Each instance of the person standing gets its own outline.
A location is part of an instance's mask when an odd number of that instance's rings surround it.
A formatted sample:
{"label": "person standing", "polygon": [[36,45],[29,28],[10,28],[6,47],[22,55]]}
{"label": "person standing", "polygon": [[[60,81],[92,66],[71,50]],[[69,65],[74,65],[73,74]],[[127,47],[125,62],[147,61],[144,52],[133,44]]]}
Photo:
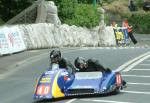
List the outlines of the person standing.
{"label": "person standing", "polygon": [[133,0],[129,0],[129,2],[128,7],[131,12],[134,11],[136,11],[136,7]]}
{"label": "person standing", "polygon": [[116,39],[116,44],[119,45],[123,45],[124,43],[124,38],[125,40],[121,27],[118,27],[118,24],[114,21],[113,20],[111,25],[113,28]]}
{"label": "person standing", "polygon": [[117,33],[118,27],[118,26],[116,22],[114,21],[112,21],[111,25],[113,28],[116,41],[117,46],[118,45],[118,41],[116,31]]}
{"label": "person standing", "polygon": [[128,34],[128,35],[134,44],[138,43],[137,42],[137,41],[134,36],[132,32],[133,30],[132,31],[132,26],[130,26],[127,19],[125,19],[122,24],[122,26],[127,28]]}
{"label": "person standing", "polygon": [[143,10],[147,12],[150,11],[150,2],[149,2],[146,0],[144,0],[143,5]]}

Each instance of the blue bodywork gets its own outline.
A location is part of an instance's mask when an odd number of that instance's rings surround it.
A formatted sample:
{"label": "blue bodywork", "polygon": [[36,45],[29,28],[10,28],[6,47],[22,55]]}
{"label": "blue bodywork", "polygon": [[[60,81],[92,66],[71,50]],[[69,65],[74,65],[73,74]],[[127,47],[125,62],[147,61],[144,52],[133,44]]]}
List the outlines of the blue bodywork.
{"label": "blue bodywork", "polygon": [[49,70],[44,72],[40,77],[36,85],[34,93],[34,99],[50,99],[62,97],[77,95],[101,94],[105,94],[118,91],[121,89],[123,89],[124,85],[122,82],[123,81],[121,76],[119,72],[111,71],[113,72],[101,74],[103,73],[98,71],[94,72],[77,72],[74,74],[69,73],[66,69],[59,69],[55,70]]}

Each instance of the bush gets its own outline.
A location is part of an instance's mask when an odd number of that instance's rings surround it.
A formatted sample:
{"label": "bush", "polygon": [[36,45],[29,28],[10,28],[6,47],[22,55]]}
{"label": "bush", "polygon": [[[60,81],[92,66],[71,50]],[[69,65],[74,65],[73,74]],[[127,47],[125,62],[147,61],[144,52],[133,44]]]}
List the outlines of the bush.
{"label": "bush", "polygon": [[143,4],[143,0],[136,0],[136,6],[140,8],[142,8]]}
{"label": "bush", "polygon": [[150,13],[144,13],[141,11],[142,12],[137,12],[130,14],[124,14],[123,18],[124,16],[124,18],[128,18],[130,25],[134,26],[133,27],[134,32],[144,34],[150,34],[150,22],[149,24],[150,18]]}
{"label": "bush", "polygon": [[4,23],[4,22],[0,17],[0,25],[3,25]]}
{"label": "bush", "polygon": [[75,8],[75,16],[71,19],[67,19],[64,21],[66,24],[80,26],[91,28],[97,26],[99,22],[99,17],[100,15],[97,10],[97,7],[94,8],[93,5],[87,4],[77,4]]}
{"label": "bush", "polygon": [[33,3],[30,2],[35,0],[0,0],[0,16],[3,20],[4,21],[6,22],[7,21],[19,13],[27,7]]}

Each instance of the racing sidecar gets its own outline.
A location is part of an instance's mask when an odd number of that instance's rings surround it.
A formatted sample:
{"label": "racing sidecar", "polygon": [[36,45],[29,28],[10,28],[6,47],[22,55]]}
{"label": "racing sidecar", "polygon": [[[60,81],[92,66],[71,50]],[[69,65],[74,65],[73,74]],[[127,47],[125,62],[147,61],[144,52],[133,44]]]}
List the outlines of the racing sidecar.
{"label": "racing sidecar", "polygon": [[126,84],[124,83],[120,73],[118,72],[113,71],[109,73],[106,73],[102,74],[102,73],[97,71],[95,72],[83,72],[69,73],[66,69],[60,68],[58,69],[52,70],[48,70],[43,73],[40,77],[36,84],[34,93],[33,97],[35,100],[52,99],[62,97],[72,96],[83,95],[103,94],[113,93],[117,93],[121,91],[120,90],[124,88]]}

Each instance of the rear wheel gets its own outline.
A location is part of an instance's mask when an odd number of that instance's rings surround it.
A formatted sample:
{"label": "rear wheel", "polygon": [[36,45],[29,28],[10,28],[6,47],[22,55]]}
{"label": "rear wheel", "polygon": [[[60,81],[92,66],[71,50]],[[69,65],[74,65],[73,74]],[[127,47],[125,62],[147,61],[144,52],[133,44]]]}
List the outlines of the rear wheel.
{"label": "rear wheel", "polygon": [[120,92],[120,88],[118,87],[111,93],[115,94],[119,94]]}

